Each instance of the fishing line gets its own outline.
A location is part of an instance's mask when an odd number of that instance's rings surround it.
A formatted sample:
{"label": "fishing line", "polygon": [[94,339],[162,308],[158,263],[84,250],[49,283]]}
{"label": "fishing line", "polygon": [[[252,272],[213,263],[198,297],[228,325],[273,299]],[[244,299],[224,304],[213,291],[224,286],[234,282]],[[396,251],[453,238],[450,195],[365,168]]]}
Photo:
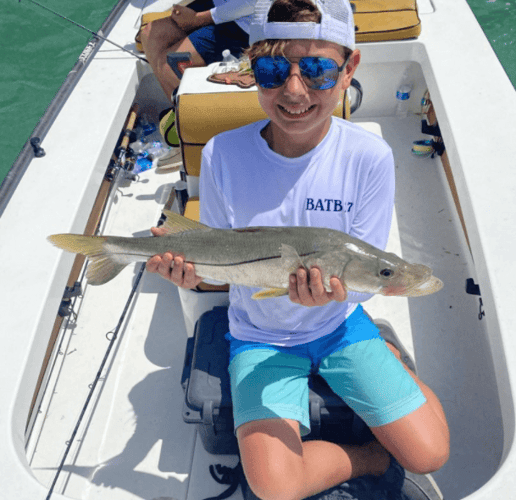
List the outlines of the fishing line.
{"label": "fishing line", "polygon": [[[101,35],[97,32],[91,30],[80,24],[76,22],[41,4],[34,0],[26,0],[36,5],[60,18],[65,20],[82,29],[102,40],[107,42],[126,52],[130,54],[134,57],[147,63],[149,63],[147,59],[138,55],[116,43]],[[23,0],[18,0],[19,4]]]}

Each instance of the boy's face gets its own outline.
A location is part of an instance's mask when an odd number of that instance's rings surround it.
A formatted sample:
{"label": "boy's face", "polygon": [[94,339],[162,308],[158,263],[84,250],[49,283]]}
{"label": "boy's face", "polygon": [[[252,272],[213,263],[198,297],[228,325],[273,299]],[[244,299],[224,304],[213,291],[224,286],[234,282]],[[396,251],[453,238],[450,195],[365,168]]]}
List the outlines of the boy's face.
{"label": "boy's face", "polygon": [[336,85],[330,89],[324,90],[310,89],[301,78],[299,67],[296,63],[299,57],[316,56],[331,58],[340,66],[344,63],[343,48],[333,43],[316,40],[293,40],[286,45],[284,56],[292,62],[290,75],[283,86],[277,88],[267,89],[258,86],[258,94],[259,102],[271,121],[270,128],[274,138],[274,145],[272,149],[280,152],[275,146],[279,141],[300,143],[309,145],[311,149],[321,142],[329,129],[332,114],[339,101],[341,91],[348,88],[355,70],[360,60],[360,52],[355,50],[350,57],[347,67],[340,73]]}

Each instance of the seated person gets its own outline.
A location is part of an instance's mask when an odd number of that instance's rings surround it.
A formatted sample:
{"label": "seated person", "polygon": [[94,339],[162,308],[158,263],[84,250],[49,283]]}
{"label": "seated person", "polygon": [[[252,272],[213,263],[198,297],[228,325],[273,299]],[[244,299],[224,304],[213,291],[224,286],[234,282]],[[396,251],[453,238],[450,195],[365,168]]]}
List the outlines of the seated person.
{"label": "seated person", "polygon": [[[337,276],[330,277],[331,291],[325,289],[318,266],[307,269],[301,267],[290,276],[289,296],[257,301],[251,297],[258,290],[235,285],[230,287],[229,324],[230,376],[235,426],[243,468],[251,489],[262,500],[300,500],[361,475],[371,475],[388,480],[400,466],[420,475],[440,469],[449,457],[449,431],[442,405],[431,389],[401,361],[399,351],[380,336],[379,331],[359,304],[372,296],[348,290]],[[200,221],[208,226],[228,229],[256,226],[317,226],[340,230],[382,249],[386,246],[394,206],[395,168],[391,149],[384,140],[357,125],[331,115],[342,91],[348,88],[362,55],[354,46],[355,30],[349,0],[258,0],[250,28],[250,49],[248,53],[257,83],[259,103],[269,118],[213,137],[203,149],[200,185]],[[316,370],[330,386],[368,425],[376,439],[358,447],[319,440],[301,441],[309,431],[308,377]],[[202,280],[181,255],[168,252],[148,259],[147,270],[157,272],[180,287],[193,288]],[[333,200],[332,209],[315,210],[313,199]],[[157,237],[165,231],[152,229]]]}
{"label": "seated person", "polygon": [[180,80],[167,63],[167,54],[171,52],[189,52],[191,56],[191,65],[195,67],[202,67],[214,62],[222,60],[222,51],[228,48],[234,57],[240,57],[242,50],[248,47],[248,38],[250,15],[254,7],[254,0],[230,0],[226,3],[222,0],[195,0],[187,8],[179,5],[172,7],[172,14],[168,17],[150,22],[142,28],[140,36],[145,54],[159,82],[168,98],[172,99],[173,92],[179,85]]}

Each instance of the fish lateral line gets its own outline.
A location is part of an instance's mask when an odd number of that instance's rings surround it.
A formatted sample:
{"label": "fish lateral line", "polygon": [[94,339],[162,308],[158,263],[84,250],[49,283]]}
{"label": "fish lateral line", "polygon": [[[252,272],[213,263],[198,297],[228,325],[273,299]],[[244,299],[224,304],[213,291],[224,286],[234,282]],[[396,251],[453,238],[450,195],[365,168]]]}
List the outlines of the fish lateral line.
{"label": "fish lateral line", "polygon": [[[195,265],[202,265],[216,267],[231,267],[240,265],[251,264],[256,262],[260,262],[277,259],[282,259],[283,257],[281,254],[276,256],[271,256],[253,259],[251,260],[235,262],[227,263],[209,263],[197,261],[186,260],[186,262],[191,263]],[[314,252],[310,252],[298,255],[301,257],[306,257],[320,253],[314,250]]]}

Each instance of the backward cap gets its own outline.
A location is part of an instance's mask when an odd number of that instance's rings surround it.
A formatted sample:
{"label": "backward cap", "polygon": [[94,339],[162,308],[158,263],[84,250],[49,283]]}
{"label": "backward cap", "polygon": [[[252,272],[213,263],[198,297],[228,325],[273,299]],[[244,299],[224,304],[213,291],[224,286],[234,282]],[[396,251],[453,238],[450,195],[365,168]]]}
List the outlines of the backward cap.
{"label": "backward cap", "polygon": [[305,39],[329,41],[348,48],[354,51],[355,45],[355,28],[351,6],[348,0],[311,0],[321,13],[321,23],[307,22],[268,22],[268,13],[275,0],[257,0],[250,27],[250,35],[249,44],[251,45],[259,41],[269,39]]}

